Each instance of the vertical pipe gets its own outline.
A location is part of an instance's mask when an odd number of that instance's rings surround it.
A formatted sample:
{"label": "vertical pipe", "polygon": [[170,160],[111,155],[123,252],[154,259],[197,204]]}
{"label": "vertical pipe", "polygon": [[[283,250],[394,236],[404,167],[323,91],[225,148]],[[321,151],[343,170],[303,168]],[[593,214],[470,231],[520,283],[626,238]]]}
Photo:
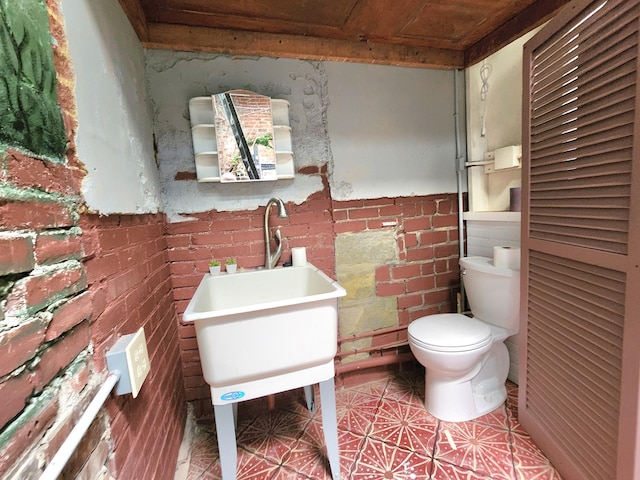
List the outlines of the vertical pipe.
{"label": "vertical pipe", "polygon": [[[459,78],[460,70],[454,70],[454,113],[455,143],[457,187],[458,211],[458,231],[459,253],[461,259],[464,255],[464,244],[463,195],[463,177],[465,161],[462,152],[461,141],[460,137],[461,133],[459,115]],[[465,302],[464,286],[461,273],[459,277],[460,291],[460,311],[466,311]]]}

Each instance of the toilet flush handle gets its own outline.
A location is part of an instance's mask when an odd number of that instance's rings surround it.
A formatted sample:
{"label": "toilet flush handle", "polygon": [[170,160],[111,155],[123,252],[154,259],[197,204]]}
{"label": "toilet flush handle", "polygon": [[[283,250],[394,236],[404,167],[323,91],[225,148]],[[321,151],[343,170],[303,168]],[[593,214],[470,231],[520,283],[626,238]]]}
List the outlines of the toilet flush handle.
{"label": "toilet flush handle", "polygon": [[462,275],[466,275],[467,273],[466,269],[463,268],[461,272]]}

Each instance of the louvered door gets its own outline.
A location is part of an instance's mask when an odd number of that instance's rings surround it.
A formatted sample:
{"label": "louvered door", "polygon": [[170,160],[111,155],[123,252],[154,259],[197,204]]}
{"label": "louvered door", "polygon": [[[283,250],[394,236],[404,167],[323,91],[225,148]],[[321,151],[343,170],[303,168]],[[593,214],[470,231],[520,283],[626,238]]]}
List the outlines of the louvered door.
{"label": "louvered door", "polygon": [[640,480],[638,429],[638,403],[640,380],[640,289],[639,148],[638,57],[640,0],[579,1],[573,2],[524,46],[523,148],[522,295],[521,363],[525,373],[519,400],[520,421],[558,469],[569,480]]}

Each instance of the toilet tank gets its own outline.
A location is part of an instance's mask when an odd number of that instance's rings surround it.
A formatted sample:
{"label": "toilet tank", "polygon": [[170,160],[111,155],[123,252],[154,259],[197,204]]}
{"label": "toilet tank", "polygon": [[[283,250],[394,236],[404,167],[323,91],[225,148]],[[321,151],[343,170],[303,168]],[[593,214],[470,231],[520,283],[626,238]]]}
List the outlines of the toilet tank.
{"label": "toilet tank", "polygon": [[520,281],[520,271],[494,266],[491,258],[475,256],[461,258],[459,262],[466,294],[471,311],[475,317],[487,323],[506,329],[515,333],[519,325]]}

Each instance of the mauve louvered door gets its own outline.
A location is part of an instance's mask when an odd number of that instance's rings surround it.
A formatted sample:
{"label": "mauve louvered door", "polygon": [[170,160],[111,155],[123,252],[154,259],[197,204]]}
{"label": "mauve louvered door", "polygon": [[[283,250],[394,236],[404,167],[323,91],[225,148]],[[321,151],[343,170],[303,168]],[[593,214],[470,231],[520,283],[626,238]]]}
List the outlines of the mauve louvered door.
{"label": "mauve louvered door", "polygon": [[574,1],[524,46],[523,124],[522,309],[519,416],[522,424],[566,479],[587,480],[640,480],[640,451],[638,410],[640,381],[640,162],[638,53],[640,0]]}

